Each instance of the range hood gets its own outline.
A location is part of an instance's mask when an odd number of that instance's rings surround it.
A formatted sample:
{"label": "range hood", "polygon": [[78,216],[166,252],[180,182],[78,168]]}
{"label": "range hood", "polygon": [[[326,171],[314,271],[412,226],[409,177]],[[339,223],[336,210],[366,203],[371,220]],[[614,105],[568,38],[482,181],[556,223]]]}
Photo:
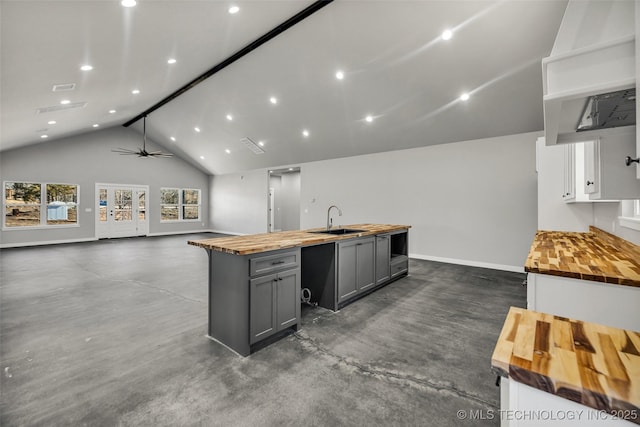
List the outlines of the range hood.
{"label": "range hood", "polygon": [[546,145],[592,140],[607,134],[622,131],[621,127],[636,125],[636,105],[635,90],[636,84],[634,2],[569,1],[551,56],[542,60],[544,119]]}
{"label": "range hood", "polygon": [[577,132],[582,132],[596,130],[600,130],[617,127],[636,125],[636,88],[630,89],[622,90],[588,97],[584,110],[576,129]]}

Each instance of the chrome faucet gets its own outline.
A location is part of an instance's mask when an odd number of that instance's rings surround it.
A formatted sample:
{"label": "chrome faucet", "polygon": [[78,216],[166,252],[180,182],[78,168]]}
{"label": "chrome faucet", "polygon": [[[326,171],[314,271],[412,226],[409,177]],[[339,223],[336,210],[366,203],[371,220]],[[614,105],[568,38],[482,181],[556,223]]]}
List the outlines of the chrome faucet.
{"label": "chrome faucet", "polygon": [[327,230],[329,230],[330,229],[332,225],[332,221],[330,217],[330,213],[332,208],[336,208],[338,211],[339,216],[342,216],[342,212],[337,206],[333,205],[329,207],[327,213]]}

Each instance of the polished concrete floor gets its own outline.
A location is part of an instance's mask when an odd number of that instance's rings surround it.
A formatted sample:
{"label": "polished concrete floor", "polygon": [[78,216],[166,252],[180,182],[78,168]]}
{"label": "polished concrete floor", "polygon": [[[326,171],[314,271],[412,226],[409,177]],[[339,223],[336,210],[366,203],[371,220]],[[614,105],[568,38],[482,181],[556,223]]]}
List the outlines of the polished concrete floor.
{"label": "polished concrete floor", "polygon": [[417,260],[410,261],[410,275],[334,313],[321,308],[304,308],[301,330],[244,359],[207,338],[207,256],[204,250],[187,245],[185,241],[212,235],[191,235],[128,239],[43,247],[4,249],[0,255],[0,335],[1,391],[0,426],[15,426],[448,426],[499,425],[499,419],[485,419],[499,407],[499,390],[490,369],[490,356],[509,306],[525,306],[524,275]]}

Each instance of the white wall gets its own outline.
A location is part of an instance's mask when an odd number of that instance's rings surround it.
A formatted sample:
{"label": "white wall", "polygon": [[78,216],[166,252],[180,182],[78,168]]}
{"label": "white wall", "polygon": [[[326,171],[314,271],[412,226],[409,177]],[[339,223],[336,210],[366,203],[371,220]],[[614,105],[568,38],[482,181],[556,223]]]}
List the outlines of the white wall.
{"label": "white wall", "polygon": [[281,209],[280,213],[282,230],[296,230],[300,229],[300,178],[301,176],[299,172],[293,173],[286,173],[281,176],[281,187],[279,197],[281,201]]}
{"label": "white wall", "polygon": [[[505,137],[470,141],[301,164],[300,228],[325,227],[327,208],[334,203],[343,210],[343,217],[334,217],[334,225],[361,223],[389,223],[410,225],[410,249],[411,256],[522,271],[537,226],[535,155],[535,142],[539,132]],[[215,176],[212,187],[212,223],[214,229],[239,233],[262,232],[266,230],[266,207],[268,179],[264,170],[251,172],[251,179],[247,182],[247,173]],[[219,206],[233,196],[236,204],[253,207],[242,209]],[[244,174],[244,184],[240,178]]]}
{"label": "white wall", "polygon": [[[0,177],[2,182],[9,181],[64,183],[79,185],[78,227],[29,230],[4,230],[0,232],[3,247],[52,242],[90,240],[95,238],[95,220],[96,210],[95,183],[149,185],[149,234],[164,234],[208,230],[208,199],[209,195],[208,176],[179,158],[146,159],[135,156],[120,156],[110,150],[119,147],[134,149],[141,145],[142,135],[131,129],[118,126],[64,139],[3,151],[0,158]],[[160,223],[160,187],[187,188],[197,188],[202,190],[202,217],[200,222]],[[160,148],[152,141],[146,141],[150,149]]]}
{"label": "white wall", "polygon": [[269,184],[268,171],[264,169],[233,174],[216,175],[210,178],[211,198],[210,219],[212,229],[217,232],[232,234],[248,234],[265,233],[268,229],[268,192]]}
{"label": "white wall", "polygon": [[415,257],[490,266],[521,271],[536,230],[536,210],[535,142],[537,133],[519,135],[462,142],[312,163],[302,164],[301,217],[301,228],[322,227],[326,222],[327,208],[334,203],[342,209],[344,215],[334,219],[334,224],[373,223],[411,224],[409,252]]}

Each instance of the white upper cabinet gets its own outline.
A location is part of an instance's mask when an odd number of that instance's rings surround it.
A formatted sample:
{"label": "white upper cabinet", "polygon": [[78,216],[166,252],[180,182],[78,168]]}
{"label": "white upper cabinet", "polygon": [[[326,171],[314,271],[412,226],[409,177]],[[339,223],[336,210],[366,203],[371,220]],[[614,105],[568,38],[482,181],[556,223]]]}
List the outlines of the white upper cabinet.
{"label": "white upper cabinet", "polygon": [[634,149],[635,139],[635,126],[617,129],[613,132],[594,140],[578,143],[564,144],[556,149],[563,149],[564,161],[563,189],[562,200],[569,203],[582,202],[607,202],[640,198],[640,181],[636,179],[634,170],[625,166],[625,154]]}
{"label": "white upper cabinet", "polygon": [[635,171],[625,165],[625,157],[633,150],[636,143],[636,137],[635,126],[630,126],[622,131],[605,135],[595,140],[584,142],[584,178],[582,183],[578,182],[577,186],[583,185],[584,192],[590,200],[615,200],[640,199],[640,181],[636,178]]}

